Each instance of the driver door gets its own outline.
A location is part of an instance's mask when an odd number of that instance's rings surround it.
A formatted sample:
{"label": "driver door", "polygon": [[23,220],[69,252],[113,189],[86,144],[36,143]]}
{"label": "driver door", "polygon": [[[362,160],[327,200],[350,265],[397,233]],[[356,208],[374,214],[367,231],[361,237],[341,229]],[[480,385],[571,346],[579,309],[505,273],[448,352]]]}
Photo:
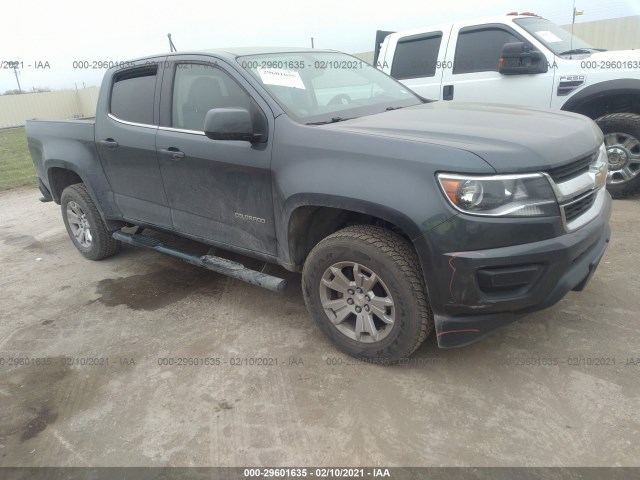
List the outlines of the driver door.
{"label": "driver door", "polygon": [[214,108],[244,108],[250,111],[254,119],[260,118],[269,123],[269,132],[273,133],[273,115],[264,101],[257,96],[250,85],[221,60],[210,57],[189,55],[172,57],[170,71],[166,71],[162,86],[161,121],[156,140],[160,168],[175,230],[214,244],[269,255],[276,255],[275,227],[271,185],[271,165],[272,133],[266,143],[251,143],[247,141],[211,140],[204,135],[204,122],[207,111]]}
{"label": "driver door", "polygon": [[494,103],[550,108],[553,89],[554,69],[550,67],[546,73],[514,75],[501,75],[498,70],[498,63],[505,43],[526,41],[516,32],[507,26],[499,24],[468,26],[454,25],[446,56],[446,62],[454,67],[444,71],[442,82],[442,100],[449,100]]}

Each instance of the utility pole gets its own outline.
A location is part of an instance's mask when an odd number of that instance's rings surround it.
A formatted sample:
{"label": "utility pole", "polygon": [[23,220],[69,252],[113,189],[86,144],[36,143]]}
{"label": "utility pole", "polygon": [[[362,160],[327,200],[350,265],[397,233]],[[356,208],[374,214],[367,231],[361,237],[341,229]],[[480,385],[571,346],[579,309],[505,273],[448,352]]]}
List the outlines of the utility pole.
{"label": "utility pole", "polygon": [[314,39],[315,38],[311,37],[311,47],[313,50],[314,46]]}
{"label": "utility pole", "polygon": [[18,62],[14,62],[13,68],[15,76],[18,86],[18,92],[21,93],[22,93],[20,84],[18,76],[18,70],[17,72],[18,66]]}

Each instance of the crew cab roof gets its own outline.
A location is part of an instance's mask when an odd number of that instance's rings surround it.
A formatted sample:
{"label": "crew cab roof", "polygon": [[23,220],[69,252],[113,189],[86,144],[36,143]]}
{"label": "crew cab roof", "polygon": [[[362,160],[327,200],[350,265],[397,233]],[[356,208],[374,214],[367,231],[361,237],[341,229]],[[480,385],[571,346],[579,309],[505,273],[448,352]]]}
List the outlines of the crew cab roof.
{"label": "crew cab roof", "polygon": [[170,52],[158,54],[137,58],[131,61],[137,61],[161,58],[162,57],[167,57],[187,55],[210,55],[228,59],[234,59],[241,56],[267,54],[292,53],[300,53],[304,52],[311,53],[318,53],[337,52],[334,50],[330,50],[293,47],[230,47],[232,48],[206,49],[186,51]]}
{"label": "crew cab roof", "polygon": [[447,22],[435,24],[427,24],[420,27],[413,28],[389,34],[386,38],[392,37],[396,38],[409,36],[426,32],[427,31],[443,30],[447,27],[451,27],[453,25],[468,25],[479,26],[491,24],[505,24],[512,23],[515,19],[536,18],[544,18],[536,15],[502,15],[498,16],[492,16],[468,19]]}
{"label": "crew cab roof", "polygon": [[231,55],[235,57],[249,55],[270,54],[277,53],[304,52],[315,53],[333,51],[331,50],[323,50],[295,47],[233,47],[229,48],[204,50],[198,53],[204,53],[224,55]]}

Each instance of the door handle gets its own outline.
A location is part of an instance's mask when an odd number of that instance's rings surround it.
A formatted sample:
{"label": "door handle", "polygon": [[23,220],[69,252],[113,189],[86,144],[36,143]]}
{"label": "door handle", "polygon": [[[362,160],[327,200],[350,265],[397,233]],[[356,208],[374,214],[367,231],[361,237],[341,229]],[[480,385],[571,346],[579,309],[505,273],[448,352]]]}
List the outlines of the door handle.
{"label": "door handle", "polygon": [[174,147],[171,147],[167,149],[160,149],[160,152],[165,155],[166,155],[172,160],[176,161],[184,158],[185,157],[185,153]]}
{"label": "door handle", "polygon": [[445,85],[443,88],[443,100],[453,100],[454,92],[454,85]]}
{"label": "door handle", "polygon": [[112,138],[106,138],[108,139],[101,140],[99,143],[109,149],[114,149],[118,147],[120,145]]}

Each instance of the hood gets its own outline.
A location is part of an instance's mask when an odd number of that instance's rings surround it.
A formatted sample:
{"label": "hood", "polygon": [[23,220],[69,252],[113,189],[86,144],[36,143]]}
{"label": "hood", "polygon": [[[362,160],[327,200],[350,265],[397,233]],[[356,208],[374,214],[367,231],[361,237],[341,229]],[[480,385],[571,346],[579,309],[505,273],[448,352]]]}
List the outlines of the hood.
{"label": "hood", "polygon": [[[616,51],[607,51],[594,53],[589,56],[588,59],[600,62],[601,61],[627,61],[636,62],[640,61],[640,50],[618,50]],[[635,76],[640,76],[637,72]]]}
{"label": "hood", "polygon": [[581,115],[544,109],[510,107],[501,105],[459,102],[444,102],[440,101],[391,111],[327,125],[328,128],[367,135],[385,136],[410,141],[434,144],[466,150],[479,156],[487,162],[499,173],[518,173],[555,167],[589,154],[599,147],[603,140],[602,133],[593,121]]}

